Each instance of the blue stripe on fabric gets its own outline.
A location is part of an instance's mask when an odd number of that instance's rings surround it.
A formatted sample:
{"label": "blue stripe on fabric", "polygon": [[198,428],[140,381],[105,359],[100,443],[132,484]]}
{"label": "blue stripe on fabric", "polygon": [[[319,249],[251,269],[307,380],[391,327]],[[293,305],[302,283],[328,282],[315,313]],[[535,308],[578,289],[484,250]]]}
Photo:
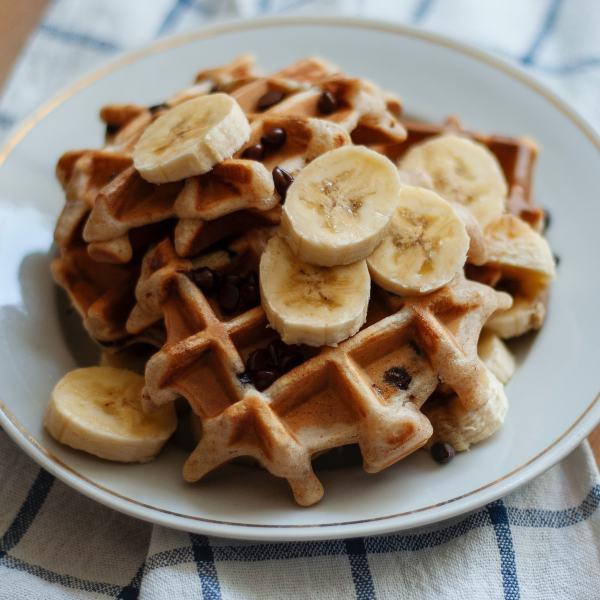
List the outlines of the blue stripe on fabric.
{"label": "blue stripe on fabric", "polygon": [[502,580],[505,600],[520,600],[520,590],[517,576],[515,554],[507,508],[502,500],[499,500],[487,505],[486,509],[493,524],[500,556]]}
{"label": "blue stripe on fabric", "polygon": [[349,559],[354,586],[357,600],[375,600],[375,593],[373,581],[369,565],[365,544],[363,538],[354,538],[345,540],[345,548]]}
{"label": "blue stripe on fabric", "polygon": [[555,26],[562,0],[551,0],[540,29],[536,35],[529,49],[521,58],[521,62],[526,65],[533,64],[536,54],[544,41]]}
{"label": "blue stripe on fabric", "polygon": [[489,515],[487,511],[478,511],[457,523],[441,529],[418,534],[395,535],[369,538],[365,540],[367,551],[371,553],[407,552],[413,552],[431,548],[445,544],[474,530],[490,525]]}
{"label": "blue stripe on fabric", "polygon": [[200,580],[203,600],[221,600],[221,595],[220,584],[217,576],[214,559],[214,555],[208,539],[206,536],[190,534],[193,554]]}
{"label": "blue stripe on fabric", "polygon": [[592,488],[586,497],[580,505],[568,509],[558,510],[527,509],[512,507],[507,507],[509,522],[514,526],[521,526],[528,527],[558,529],[572,526],[587,519],[597,510],[600,505],[600,483]]}
{"label": "blue stripe on fabric", "polygon": [[190,0],[175,0],[175,1],[166,15],[158,30],[156,35],[159,36],[163,35],[173,28],[179,18],[185,9],[189,8],[191,4]]}
{"label": "blue stripe on fabric", "polygon": [[43,32],[65,42],[88,47],[105,52],[114,52],[120,50],[120,47],[112,42],[77,32],[62,29],[47,23],[41,23],[38,29]]}
{"label": "blue stripe on fabric", "polygon": [[[205,557],[213,567],[208,569],[203,565],[203,574],[207,571],[218,586],[214,561],[252,561],[286,559],[347,554],[346,544],[339,539],[320,542],[298,542],[282,544],[261,544],[242,546],[223,546],[212,549],[212,561],[205,550],[198,551],[188,546],[163,551],[150,556],[138,571],[129,585],[123,588],[107,583],[91,581],[57,573],[15,558],[6,553],[0,564],[5,567],[27,572],[51,583],[56,583],[68,588],[98,592],[125,599],[138,597],[143,574],[155,569],[197,561]],[[447,543],[473,530],[494,524],[495,531],[505,518],[512,526],[556,529],[572,526],[587,520],[600,507],[600,484],[596,484],[579,505],[562,510],[526,509],[504,507],[505,515],[492,504],[484,510],[470,515],[461,521],[439,530],[417,534],[398,534],[364,539],[366,554],[418,551]],[[214,596],[209,588],[207,597],[220,599],[220,588]],[[201,536],[192,536],[192,547],[195,538],[204,539],[199,545],[206,545],[207,540]],[[505,539],[506,530],[502,530],[500,539]],[[493,523],[491,514],[498,523]],[[512,549],[512,534],[509,542]],[[512,552],[514,566],[514,548]]]}
{"label": "blue stripe on fabric", "polygon": [[434,0],[419,0],[419,1],[414,10],[412,16],[412,23],[418,23],[422,22],[425,17],[430,10],[433,4]]}
{"label": "blue stripe on fabric", "polygon": [[0,540],[0,561],[4,558],[10,550],[16,546],[27,532],[43,505],[53,485],[55,478],[41,468],[15,518]]}
{"label": "blue stripe on fabric", "polygon": [[33,565],[7,554],[0,562],[0,566],[27,573],[43,580],[49,583],[58,584],[66,588],[73,589],[102,594],[115,598],[121,589],[118,585],[82,579],[69,575],[64,575],[37,565]]}

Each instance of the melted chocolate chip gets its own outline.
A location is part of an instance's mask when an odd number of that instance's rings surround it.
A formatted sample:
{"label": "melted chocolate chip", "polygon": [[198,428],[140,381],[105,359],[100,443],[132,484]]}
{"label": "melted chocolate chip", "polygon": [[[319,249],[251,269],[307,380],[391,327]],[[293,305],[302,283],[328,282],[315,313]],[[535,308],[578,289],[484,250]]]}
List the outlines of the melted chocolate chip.
{"label": "melted chocolate chip", "polygon": [[226,280],[219,288],[218,297],[218,301],[221,308],[225,313],[232,313],[236,311],[238,307],[240,299],[240,292],[238,287],[234,284]]}
{"label": "melted chocolate chip", "polygon": [[288,347],[284,342],[278,339],[271,342],[268,346],[268,350],[270,354],[273,364],[278,365],[284,353],[288,348]]}
{"label": "melted chocolate chip", "polygon": [[302,354],[298,351],[291,351],[283,355],[280,360],[279,365],[282,372],[285,373],[289,371],[298,366],[304,362],[304,358]]}
{"label": "melted chocolate chip", "polygon": [[264,148],[261,143],[257,143],[245,149],[242,154],[242,158],[246,159],[259,161],[263,159],[264,155]]}
{"label": "melted chocolate chip", "polygon": [[252,352],[248,357],[246,364],[249,371],[254,372],[271,369],[277,366],[276,361],[273,361],[268,349],[259,349]]}
{"label": "melted chocolate chip", "polygon": [[333,113],[336,109],[338,105],[337,99],[332,92],[326,90],[322,92],[319,98],[317,105],[318,110],[322,114],[328,115]]}
{"label": "melted chocolate chip", "polygon": [[160,103],[158,104],[149,106],[148,109],[151,114],[154,114],[161,110],[168,108],[168,105],[165,103]]}
{"label": "melted chocolate chip", "polygon": [[238,287],[242,284],[243,280],[243,279],[240,275],[232,274],[231,275],[227,275],[225,278],[225,282],[229,283],[237,287]]}
{"label": "melted chocolate chip", "polygon": [[256,276],[251,273],[252,277],[248,276],[240,288],[241,295],[242,299],[247,307],[254,307],[260,303],[260,296],[258,284],[256,281]]}
{"label": "melted chocolate chip", "polygon": [[285,143],[287,136],[286,131],[278,126],[267,131],[261,138],[262,143],[268,150],[273,151],[279,149]]}
{"label": "melted chocolate chip", "polygon": [[120,130],[121,126],[120,124],[114,123],[107,123],[106,126],[105,130],[105,134],[106,136],[110,136],[114,135]]}
{"label": "melted chocolate chip", "polygon": [[286,194],[289,187],[293,181],[293,177],[288,171],[278,166],[273,169],[272,173],[275,189],[279,195],[282,202],[285,201]]}
{"label": "melted chocolate chip", "polygon": [[258,371],[253,374],[253,383],[257,390],[261,391],[267,388],[276,380],[278,375],[276,371],[270,369],[268,370],[262,370]]}
{"label": "melted chocolate chip", "polygon": [[211,269],[207,267],[202,267],[190,273],[190,277],[194,283],[198,286],[200,290],[206,294],[212,293],[217,288],[217,278],[215,272]]}
{"label": "melted chocolate chip", "polygon": [[283,92],[276,90],[269,90],[258,99],[257,104],[257,108],[259,111],[263,111],[267,109],[281,101],[284,97]]}
{"label": "melted chocolate chip", "polygon": [[438,442],[433,444],[430,450],[431,455],[434,460],[440,464],[445,464],[451,461],[455,457],[456,452],[453,446],[448,443],[444,442]]}
{"label": "melted chocolate chip", "polygon": [[391,385],[401,390],[407,390],[412,380],[411,376],[404,367],[393,367],[385,371],[383,379],[389,385]]}

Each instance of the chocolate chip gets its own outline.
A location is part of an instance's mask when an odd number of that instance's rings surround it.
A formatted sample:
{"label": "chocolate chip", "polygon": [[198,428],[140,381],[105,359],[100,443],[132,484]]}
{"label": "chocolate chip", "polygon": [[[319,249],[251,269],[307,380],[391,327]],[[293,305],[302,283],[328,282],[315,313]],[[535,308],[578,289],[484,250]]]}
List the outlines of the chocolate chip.
{"label": "chocolate chip", "polygon": [[240,275],[232,274],[231,275],[227,275],[225,278],[225,282],[229,283],[238,287],[242,284],[243,280],[243,279]]}
{"label": "chocolate chip", "polygon": [[250,374],[246,371],[237,374],[238,379],[243,385],[250,384],[252,381]]}
{"label": "chocolate chip", "polygon": [[438,442],[433,444],[430,450],[431,455],[434,460],[440,464],[445,464],[451,461],[454,457],[456,453],[454,447],[448,443],[444,442]]}
{"label": "chocolate chip", "polygon": [[200,290],[206,294],[213,292],[217,286],[217,279],[215,276],[215,272],[211,269],[207,267],[201,267],[190,274],[192,281],[198,286]]}
{"label": "chocolate chip", "polygon": [[116,134],[120,129],[120,124],[114,123],[107,123],[106,126],[105,131],[105,135],[107,136],[111,136]]}
{"label": "chocolate chip", "polygon": [[336,98],[331,91],[326,90],[322,92],[319,98],[317,105],[319,112],[323,114],[328,115],[334,112],[338,108],[338,103]]}
{"label": "chocolate chip", "polygon": [[423,349],[418,345],[416,341],[411,339],[409,342],[409,345],[414,352],[420,357],[423,357],[424,355]]}
{"label": "chocolate chip", "polygon": [[247,280],[241,285],[240,289],[241,295],[244,302],[247,307],[252,307],[257,306],[260,302],[260,295],[258,286],[253,280]]}
{"label": "chocolate chip", "polygon": [[278,339],[271,342],[268,346],[268,350],[270,354],[273,364],[278,365],[284,353],[289,347],[279,339]]}
{"label": "chocolate chip", "polygon": [[411,376],[404,367],[393,367],[385,371],[383,379],[389,385],[391,385],[401,390],[407,390],[412,380]]}
{"label": "chocolate chip", "polygon": [[267,388],[276,380],[278,375],[276,371],[268,369],[270,370],[262,370],[258,371],[253,374],[253,383],[257,390],[261,391]]}
{"label": "chocolate chip", "polygon": [[264,148],[261,143],[257,143],[245,149],[242,154],[242,158],[246,159],[259,161],[263,159],[264,155]]}
{"label": "chocolate chip", "polygon": [[550,213],[547,209],[544,209],[543,216],[543,233],[545,233],[550,226],[552,222],[552,217]]}
{"label": "chocolate chip", "polygon": [[269,90],[258,99],[257,104],[257,108],[259,111],[263,111],[267,109],[281,101],[284,97],[283,92],[276,90]]}
{"label": "chocolate chip", "polygon": [[285,143],[287,136],[286,131],[280,127],[276,127],[269,130],[261,137],[261,141],[264,146],[269,150],[273,151],[279,149]]}
{"label": "chocolate chip", "polygon": [[285,200],[286,194],[289,187],[293,181],[293,177],[288,171],[278,166],[273,169],[272,173],[275,189],[279,195],[282,202]]}
{"label": "chocolate chip", "polygon": [[249,371],[254,372],[271,369],[277,366],[277,362],[273,361],[271,355],[267,349],[262,348],[251,352],[247,360],[246,365]]}
{"label": "chocolate chip", "polygon": [[301,352],[296,351],[292,351],[283,355],[280,360],[279,365],[282,372],[286,373],[304,362],[304,358]]}
{"label": "chocolate chip", "polygon": [[558,266],[560,265],[561,259],[559,255],[555,254],[553,254],[555,265]]}
{"label": "chocolate chip", "polygon": [[149,106],[148,109],[150,113],[154,115],[156,113],[161,110],[168,108],[168,104],[164,103],[160,103],[158,104]]}
{"label": "chocolate chip", "polygon": [[240,292],[238,287],[230,282],[226,281],[219,287],[218,300],[221,309],[226,313],[234,313],[238,307],[240,298]]}

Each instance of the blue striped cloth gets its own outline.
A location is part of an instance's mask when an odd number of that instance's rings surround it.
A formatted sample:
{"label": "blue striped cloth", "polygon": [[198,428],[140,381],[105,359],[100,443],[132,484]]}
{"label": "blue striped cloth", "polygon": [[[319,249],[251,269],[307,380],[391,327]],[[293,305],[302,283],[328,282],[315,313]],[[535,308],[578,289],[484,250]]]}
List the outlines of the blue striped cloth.
{"label": "blue striped cloth", "polygon": [[[214,539],[153,526],[111,511],[77,494],[34,465],[0,430],[0,599],[131,598],[289,599],[484,598],[600,598],[600,478],[587,444],[542,476],[520,490],[465,517],[419,531],[375,537],[296,543],[254,543]],[[0,99],[0,135],[52,93],[117,52],[140,46],[160,36],[186,31],[215,19],[266,14],[350,14],[413,24],[465,40],[520,63],[552,86],[596,126],[600,124],[600,8],[595,0],[489,0],[483,4],[478,0],[327,0],[322,2],[290,0],[86,0],[55,0],[25,48]]]}

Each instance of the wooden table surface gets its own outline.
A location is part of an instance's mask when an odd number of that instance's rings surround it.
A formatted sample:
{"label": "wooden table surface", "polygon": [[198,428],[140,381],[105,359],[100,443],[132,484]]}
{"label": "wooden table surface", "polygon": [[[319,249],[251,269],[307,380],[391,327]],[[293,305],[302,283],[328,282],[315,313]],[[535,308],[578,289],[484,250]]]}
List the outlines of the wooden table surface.
{"label": "wooden table surface", "polygon": [[[0,0],[0,87],[7,76],[14,61],[26,40],[29,33],[38,23],[49,0]],[[589,440],[598,463],[600,466],[600,426],[590,434]]]}

